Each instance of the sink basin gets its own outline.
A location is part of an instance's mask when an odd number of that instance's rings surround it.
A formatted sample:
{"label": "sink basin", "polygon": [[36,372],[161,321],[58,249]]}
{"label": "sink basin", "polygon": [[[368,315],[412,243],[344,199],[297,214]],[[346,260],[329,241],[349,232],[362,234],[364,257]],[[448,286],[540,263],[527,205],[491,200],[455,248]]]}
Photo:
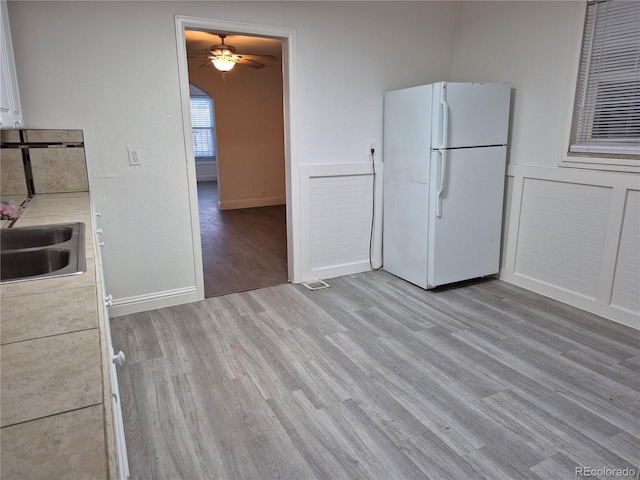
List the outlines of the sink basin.
{"label": "sink basin", "polygon": [[0,234],[0,250],[4,251],[53,245],[65,242],[71,239],[74,230],[72,226],[62,225],[57,225],[53,226],[42,226],[32,227],[10,228],[2,230]]}
{"label": "sink basin", "polygon": [[21,281],[44,278],[48,278],[83,273],[86,269],[85,241],[84,237],[85,227],[84,223],[61,224],[1,229],[0,234],[0,283]]}
{"label": "sink basin", "polygon": [[70,255],[70,251],[66,249],[50,248],[8,251],[0,253],[1,261],[0,279],[3,281],[29,277],[29,278],[60,271],[69,265]]}

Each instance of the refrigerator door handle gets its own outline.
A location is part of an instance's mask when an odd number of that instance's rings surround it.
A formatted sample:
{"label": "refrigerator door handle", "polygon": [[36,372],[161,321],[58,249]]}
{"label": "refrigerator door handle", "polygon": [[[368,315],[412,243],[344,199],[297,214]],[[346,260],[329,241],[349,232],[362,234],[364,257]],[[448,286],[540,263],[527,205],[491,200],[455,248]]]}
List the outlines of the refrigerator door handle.
{"label": "refrigerator door handle", "polygon": [[442,82],[440,97],[440,105],[442,109],[442,142],[439,148],[443,149],[447,148],[448,144],[448,132],[449,112],[449,108],[446,97],[446,82]]}
{"label": "refrigerator door handle", "polygon": [[442,142],[438,150],[440,161],[440,172],[438,185],[436,195],[436,217],[441,218],[442,216],[442,198],[445,188],[445,175],[447,155],[448,137],[449,109],[446,96],[447,83],[442,81],[440,95],[440,105],[442,109]]}
{"label": "refrigerator door handle", "polygon": [[440,149],[438,150],[440,161],[440,170],[439,181],[437,190],[436,195],[436,217],[441,218],[442,216],[442,197],[444,193],[445,189],[445,176],[447,153],[447,149]]}

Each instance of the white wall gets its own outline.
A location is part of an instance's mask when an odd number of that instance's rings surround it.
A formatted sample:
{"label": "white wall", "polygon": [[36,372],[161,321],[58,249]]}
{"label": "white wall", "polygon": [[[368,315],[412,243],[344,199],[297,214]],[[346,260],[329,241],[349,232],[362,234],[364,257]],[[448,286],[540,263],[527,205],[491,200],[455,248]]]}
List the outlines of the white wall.
{"label": "white wall", "polygon": [[559,167],[568,159],[567,154],[585,4],[581,1],[551,2],[524,1],[520,2],[464,2],[459,4],[453,74],[454,81],[507,81],[514,90],[513,97],[505,232],[501,276],[505,280],[640,329],[640,260],[638,250],[640,236],[636,214],[640,210],[639,175],[626,173],[611,173]]}
{"label": "white wall", "polygon": [[[187,168],[180,101],[174,19],[175,14],[295,29],[296,149],[292,153],[301,169],[291,172],[305,187],[293,201],[300,205],[302,280],[366,269],[368,249],[361,226],[346,221],[334,237],[353,235],[362,245],[358,248],[333,241],[312,241],[311,234],[328,219],[313,212],[325,212],[335,190],[346,216],[370,215],[361,198],[349,199],[350,180],[356,189],[364,189],[363,175],[370,176],[368,150],[373,140],[382,151],[382,93],[386,90],[442,80],[511,82],[514,90],[502,278],[622,322],[637,326],[638,231],[633,221],[640,200],[638,176],[561,168],[567,149],[584,2],[279,2],[8,2],[25,122],[28,127],[84,129],[91,188],[103,216],[107,286],[119,304],[130,311],[197,298],[194,241],[190,219]],[[136,146],[142,154],[143,166],[129,167],[126,155],[128,146]],[[544,238],[546,260],[536,264],[534,249]],[[576,228],[552,229],[552,222],[577,222]],[[571,281],[570,276],[595,275],[598,281]],[[594,237],[589,250],[576,232]],[[601,206],[600,215],[590,214],[589,201]]]}
{"label": "white wall", "polygon": [[509,164],[523,164],[556,167],[567,149],[566,126],[570,121],[575,80],[574,66],[579,47],[575,41],[583,30],[579,13],[584,2],[535,2],[498,2],[460,2],[458,10],[455,57],[453,71],[453,81],[486,81],[509,82],[515,91],[512,102],[513,118],[511,124],[510,151]]}
{"label": "white wall", "polygon": [[[84,130],[91,189],[104,226],[106,284],[121,312],[192,300],[200,297],[196,285],[198,268],[192,231],[175,36],[175,14],[287,28],[296,30],[295,57],[296,149],[292,154],[300,166],[325,165],[328,172],[336,165],[367,163],[370,142],[382,143],[382,94],[385,90],[441,80],[450,77],[454,40],[455,4],[446,2],[275,2],[98,2],[8,2],[25,123],[28,127],[77,128]],[[360,262],[367,255],[368,241],[363,243],[356,258],[336,265],[325,265],[324,272],[344,271],[345,264]],[[143,165],[130,168],[126,153],[129,146],[139,148]],[[300,212],[301,229],[311,231],[315,220],[306,212]],[[320,258],[319,252],[311,252],[308,245],[300,245],[302,258]],[[292,202],[308,203],[308,199],[292,198]],[[314,273],[308,270],[302,276],[313,277]]]}

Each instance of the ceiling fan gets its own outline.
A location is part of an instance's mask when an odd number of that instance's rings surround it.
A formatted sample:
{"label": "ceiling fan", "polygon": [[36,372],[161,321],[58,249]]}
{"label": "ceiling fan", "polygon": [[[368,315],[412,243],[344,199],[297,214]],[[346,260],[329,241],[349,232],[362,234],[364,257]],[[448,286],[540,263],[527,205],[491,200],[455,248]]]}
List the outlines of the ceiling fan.
{"label": "ceiling fan", "polygon": [[234,68],[236,64],[243,65],[256,69],[260,69],[265,67],[265,62],[270,62],[278,60],[275,56],[269,55],[263,55],[243,53],[237,53],[236,49],[233,45],[225,44],[226,34],[216,34],[220,39],[220,44],[214,45],[209,49],[210,55],[195,56],[192,58],[208,58],[215,68],[223,73],[229,71]]}

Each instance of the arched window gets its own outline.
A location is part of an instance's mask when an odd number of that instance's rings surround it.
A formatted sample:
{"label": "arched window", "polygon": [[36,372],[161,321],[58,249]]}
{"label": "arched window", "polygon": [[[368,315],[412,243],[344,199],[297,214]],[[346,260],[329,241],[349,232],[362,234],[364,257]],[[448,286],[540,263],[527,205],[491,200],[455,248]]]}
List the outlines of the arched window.
{"label": "arched window", "polygon": [[213,99],[203,91],[194,85],[190,85],[190,101],[193,143],[194,153],[196,158],[210,158],[215,157],[215,135]]}

